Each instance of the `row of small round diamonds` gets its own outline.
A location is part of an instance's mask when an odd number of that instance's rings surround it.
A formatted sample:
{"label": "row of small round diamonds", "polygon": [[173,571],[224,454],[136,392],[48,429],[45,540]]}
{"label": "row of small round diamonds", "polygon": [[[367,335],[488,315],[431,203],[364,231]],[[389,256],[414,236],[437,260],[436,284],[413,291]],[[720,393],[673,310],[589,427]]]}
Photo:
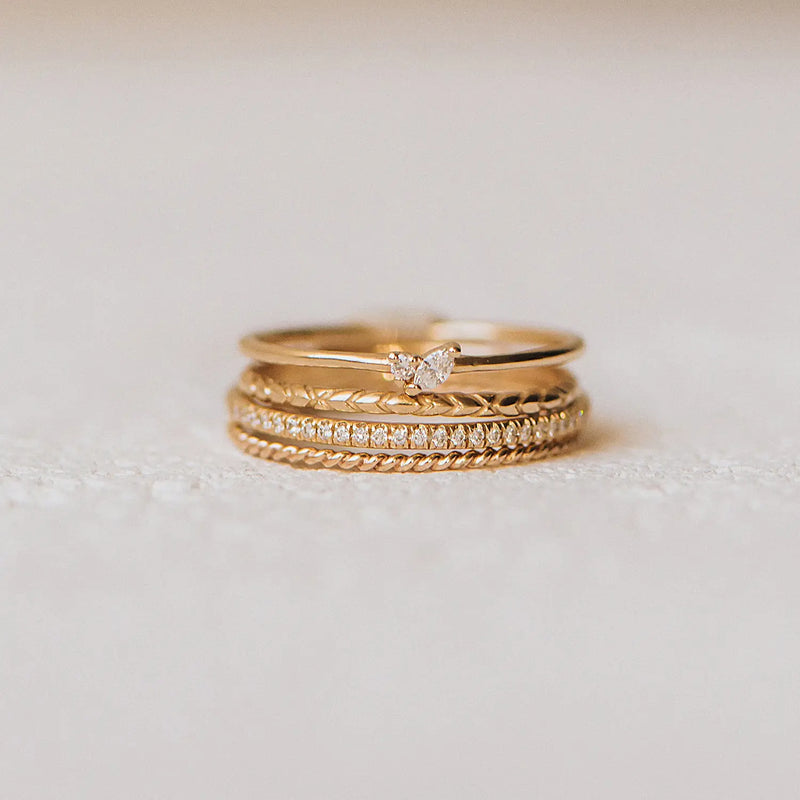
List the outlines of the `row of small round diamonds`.
{"label": "row of small round diamonds", "polygon": [[378,449],[429,449],[436,450],[528,447],[532,444],[543,444],[578,432],[585,410],[577,405],[564,410],[516,420],[488,423],[436,424],[392,424],[357,422],[306,417],[246,404],[233,408],[234,419],[251,428],[285,438],[311,442]]}

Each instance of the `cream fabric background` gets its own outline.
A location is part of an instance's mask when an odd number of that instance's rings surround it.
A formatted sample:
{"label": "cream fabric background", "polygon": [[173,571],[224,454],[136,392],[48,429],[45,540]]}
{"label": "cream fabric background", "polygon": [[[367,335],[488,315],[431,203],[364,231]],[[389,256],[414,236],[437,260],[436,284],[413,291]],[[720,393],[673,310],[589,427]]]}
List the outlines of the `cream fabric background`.
{"label": "cream fabric background", "polygon": [[[145,6],[7,4],[0,65],[0,312],[0,796],[11,798],[713,798],[794,798],[800,784],[799,487],[800,21],[790,7],[663,5],[658,13],[590,3],[560,12],[525,5],[349,6]],[[223,393],[241,365],[234,342],[249,327],[331,319],[398,305],[447,314],[557,324],[583,331],[590,349],[576,368],[595,400],[593,429],[583,453],[547,463],[495,472],[390,477],[295,471],[242,458],[224,439]]]}

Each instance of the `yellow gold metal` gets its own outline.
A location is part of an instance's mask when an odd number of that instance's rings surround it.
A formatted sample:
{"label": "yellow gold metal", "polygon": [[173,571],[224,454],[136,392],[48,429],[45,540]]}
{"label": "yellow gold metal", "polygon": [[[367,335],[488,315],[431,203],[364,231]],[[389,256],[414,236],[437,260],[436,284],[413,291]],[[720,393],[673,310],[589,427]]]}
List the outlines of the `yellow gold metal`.
{"label": "yellow gold metal", "polygon": [[[273,405],[362,414],[382,414],[461,417],[472,416],[502,416],[509,417],[533,413],[571,401],[579,392],[577,381],[568,370],[561,368],[528,368],[504,374],[501,381],[492,373],[453,376],[448,382],[453,391],[417,395],[413,397],[387,388],[387,383],[382,376],[345,369],[305,368],[251,364],[243,373],[239,381],[240,390],[254,400],[266,401]],[[489,387],[501,385],[506,391],[493,391]]]}
{"label": "yellow gold metal", "polygon": [[228,427],[232,440],[243,452],[266,460],[283,461],[298,467],[336,468],[346,470],[388,472],[423,472],[500,466],[525,463],[561,453],[574,442],[574,438],[546,444],[514,449],[504,448],[493,450],[421,454],[397,454],[354,452],[343,450],[322,449],[312,446],[301,446],[286,444],[250,433],[234,422]]}
{"label": "yellow gold metal", "polygon": [[[421,353],[445,347],[453,350],[452,373],[515,369],[525,366],[554,366],[563,365],[579,355],[583,348],[583,340],[574,334],[544,329],[497,325],[492,323],[440,320],[424,323],[402,330],[395,326],[367,325],[362,324],[274,331],[250,334],[241,340],[240,347],[245,356],[264,363],[303,366],[343,367],[391,374],[396,352]],[[405,383],[413,391],[420,388],[410,381]],[[426,356],[411,356],[418,361]]]}
{"label": "yellow gold metal", "polygon": [[248,454],[296,465],[384,472],[418,472],[497,466],[531,461],[563,450],[576,440],[586,421],[589,404],[573,375],[562,365],[579,355],[584,345],[579,336],[550,330],[505,326],[488,323],[427,320],[416,322],[361,324],[255,333],[241,340],[241,350],[253,360],[229,394],[230,434],[237,446]]}
{"label": "yellow gold metal", "polygon": [[[417,449],[449,449],[451,434],[459,428],[468,435],[478,427],[485,431],[490,444],[497,445],[504,437],[507,442],[509,435],[513,435],[515,443],[518,437],[514,432],[524,421],[538,430],[544,424],[548,425],[548,436],[552,438],[577,428],[588,409],[588,399],[583,395],[569,402],[563,401],[556,407],[542,408],[538,413],[518,416],[510,420],[506,417],[460,419],[458,423],[442,418],[410,421],[408,417],[371,415],[363,417],[323,414],[318,411],[304,413],[253,401],[239,389],[233,388],[228,395],[228,403],[232,418],[252,429],[283,435],[288,438],[327,442],[331,441],[331,434],[320,439],[320,426],[325,422],[339,430],[348,430],[340,444],[367,446],[375,427],[385,428],[388,422],[396,430],[401,426],[405,431],[403,442],[407,437],[413,441],[413,432],[423,432],[425,444],[417,445]],[[446,438],[437,445],[434,432],[441,432]],[[360,441],[350,441],[350,427],[355,435],[360,434]]]}

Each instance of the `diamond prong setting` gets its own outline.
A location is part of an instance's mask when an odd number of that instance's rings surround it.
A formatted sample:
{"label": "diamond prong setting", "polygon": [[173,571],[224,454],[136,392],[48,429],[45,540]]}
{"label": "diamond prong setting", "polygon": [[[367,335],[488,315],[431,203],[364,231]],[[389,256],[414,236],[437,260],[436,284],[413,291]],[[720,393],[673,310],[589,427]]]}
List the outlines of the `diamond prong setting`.
{"label": "diamond prong setting", "polygon": [[455,362],[455,358],[461,351],[460,345],[455,342],[447,342],[428,351],[420,356],[400,351],[395,351],[389,354],[388,358],[392,377],[403,385],[405,394],[412,397],[424,392],[431,392],[447,380],[453,369]]}
{"label": "diamond prong setting", "polygon": [[392,376],[397,381],[405,383],[410,383],[413,379],[416,366],[416,357],[408,353],[400,351],[396,351],[389,354],[388,359]]}

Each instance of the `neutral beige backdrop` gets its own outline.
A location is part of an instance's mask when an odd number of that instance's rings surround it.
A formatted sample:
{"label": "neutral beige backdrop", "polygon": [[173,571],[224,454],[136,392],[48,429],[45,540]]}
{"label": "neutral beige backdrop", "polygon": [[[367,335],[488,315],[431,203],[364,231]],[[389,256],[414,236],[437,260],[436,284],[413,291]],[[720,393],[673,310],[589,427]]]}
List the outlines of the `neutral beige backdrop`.
{"label": "neutral beige backdrop", "polygon": [[[0,652],[0,796],[11,798],[693,798],[796,798],[800,784],[799,488],[800,18],[791,4],[546,5],[524,4],[136,4],[0,4]],[[577,328],[590,345],[578,368],[597,409],[583,452],[551,462],[497,472],[394,477],[294,471],[240,457],[224,437],[224,391],[242,365],[234,341],[250,327],[312,322],[396,307]]]}

